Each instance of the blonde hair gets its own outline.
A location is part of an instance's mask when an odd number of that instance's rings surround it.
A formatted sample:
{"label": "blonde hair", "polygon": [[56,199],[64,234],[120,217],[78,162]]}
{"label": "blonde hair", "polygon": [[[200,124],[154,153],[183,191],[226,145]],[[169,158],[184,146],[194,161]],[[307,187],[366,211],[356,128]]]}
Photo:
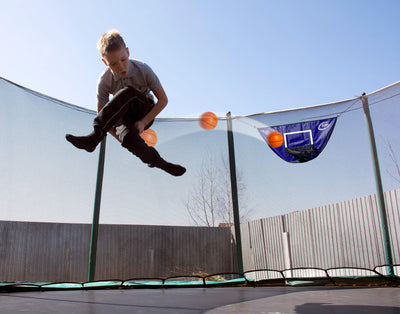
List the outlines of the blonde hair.
{"label": "blonde hair", "polygon": [[107,31],[106,33],[102,35],[97,44],[97,48],[99,51],[102,57],[103,57],[108,53],[122,48],[126,48],[125,42],[124,41],[121,35],[118,30],[114,29]]}

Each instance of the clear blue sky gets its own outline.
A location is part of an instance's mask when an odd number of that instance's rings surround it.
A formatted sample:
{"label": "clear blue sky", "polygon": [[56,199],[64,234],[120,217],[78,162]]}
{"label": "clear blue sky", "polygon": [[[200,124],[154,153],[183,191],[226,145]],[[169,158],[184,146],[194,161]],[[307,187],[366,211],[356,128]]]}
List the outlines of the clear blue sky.
{"label": "clear blue sky", "polygon": [[[96,47],[99,38],[107,29],[116,28],[121,31],[133,56],[148,63],[158,75],[170,99],[169,105],[160,117],[178,117],[195,116],[207,110],[223,115],[230,110],[234,116],[289,109],[339,101],[369,93],[399,81],[400,58],[399,21],[400,1],[315,0],[295,1],[156,0],[136,1],[62,1],[18,0],[1,3],[0,17],[1,47],[0,76],[16,83],[67,102],[91,109],[96,107],[96,82],[104,67]],[[0,183],[0,200],[7,203],[0,208],[0,219],[90,222],[93,202],[97,156],[74,148],[64,138],[65,133],[83,134],[90,131],[93,115],[63,108],[3,83],[1,92],[0,135],[1,145],[8,148],[0,151],[0,173],[6,173]],[[349,111],[341,116],[325,151],[313,162],[302,164],[287,164],[275,156],[258,133],[256,122],[260,120],[263,127],[303,121],[347,110],[353,101],[339,105],[272,115],[234,120],[236,162],[248,190],[249,206],[256,208],[253,218],[267,217],[373,194],[375,187],[365,121],[361,110]],[[214,131],[203,131],[196,120],[160,121],[153,126],[160,137],[156,147],[168,161],[184,164],[189,171],[177,180],[160,171],[149,169],[111,139],[107,141],[107,154],[102,205],[102,221],[113,223],[162,223],[167,224],[186,223],[187,213],[184,203],[198,180],[201,163],[206,162],[209,155],[227,154],[226,122],[222,120]],[[399,151],[398,123],[399,107],[389,96],[394,90],[376,96],[389,99],[371,107],[386,191],[398,187],[398,182],[391,176],[396,170],[388,153],[387,142],[391,143],[395,152]],[[158,198],[147,196],[157,190]],[[41,185],[33,184],[40,177]]]}
{"label": "clear blue sky", "polygon": [[97,77],[104,68],[96,48],[97,39],[107,30],[113,28],[119,29],[127,42],[133,57],[147,62],[159,76],[170,100],[168,107],[161,113],[160,117],[176,117],[191,116],[206,111],[224,114],[230,110],[235,116],[307,106],[351,98],[365,92],[369,93],[399,80],[400,57],[399,21],[400,1],[396,0],[315,0],[293,1],[252,0],[246,1],[206,0],[81,1],[25,0],[7,1],[1,0],[0,21],[1,45],[0,76],[32,89],[79,106],[95,109],[95,92]]}

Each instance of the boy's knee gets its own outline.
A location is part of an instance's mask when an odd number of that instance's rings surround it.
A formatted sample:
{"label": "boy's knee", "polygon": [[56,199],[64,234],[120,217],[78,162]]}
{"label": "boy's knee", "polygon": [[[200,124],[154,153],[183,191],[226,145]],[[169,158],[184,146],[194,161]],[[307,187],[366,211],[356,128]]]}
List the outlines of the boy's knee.
{"label": "boy's knee", "polygon": [[123,88],[118,92],[118,94],[122,94],[133,93],[135,92],[135,89],[131,86],[127,86]]}

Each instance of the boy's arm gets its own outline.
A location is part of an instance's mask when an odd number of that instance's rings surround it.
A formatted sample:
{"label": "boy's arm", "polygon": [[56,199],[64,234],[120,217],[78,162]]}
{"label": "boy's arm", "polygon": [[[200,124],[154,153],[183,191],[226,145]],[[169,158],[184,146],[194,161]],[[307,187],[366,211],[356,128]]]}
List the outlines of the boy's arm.
{"label": "boy's arm", "polygon": [[157,99],[157,101],[152,110],[145,116],[140,120],[135,123],[135,127],[139,130],[139,134],[143,132],[146,125],[156,118],[161,111],[165,108],[168,102],[168,99],[163,87],[159,87],[159,88],[153,91],[153,92]]}

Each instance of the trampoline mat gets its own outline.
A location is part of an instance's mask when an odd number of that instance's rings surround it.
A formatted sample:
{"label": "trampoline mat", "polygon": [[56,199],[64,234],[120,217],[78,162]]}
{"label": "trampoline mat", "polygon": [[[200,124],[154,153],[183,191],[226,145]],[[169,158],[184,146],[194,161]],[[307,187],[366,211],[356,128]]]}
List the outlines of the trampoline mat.
{"label": "trampoline mat", "polygon": [[228,288],[186,288],[152,289],[89,290],[1,293],[0,295],[1,313],[10,313],[26,312],[33,313],[256,313],[283,314],[298,313],[302,314],[347,313],[400,313],[400,289],[395,287],[282,287],[230,287]]}

